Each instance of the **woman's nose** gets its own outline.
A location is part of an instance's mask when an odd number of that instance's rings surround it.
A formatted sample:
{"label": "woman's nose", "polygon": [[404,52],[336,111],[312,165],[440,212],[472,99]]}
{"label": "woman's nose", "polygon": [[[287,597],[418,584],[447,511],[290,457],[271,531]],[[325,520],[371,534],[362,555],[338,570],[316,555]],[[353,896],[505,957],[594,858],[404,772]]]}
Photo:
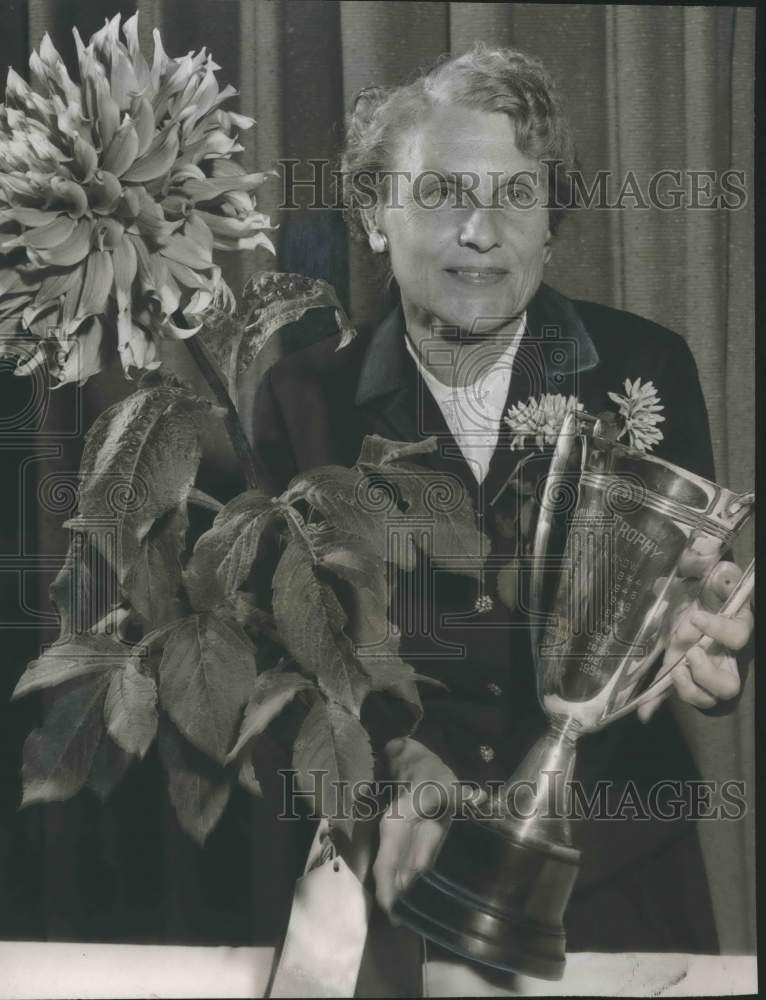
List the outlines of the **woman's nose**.
{"label": "woman's nose", "polygon": [[458,242],[460,246],[470,247],[479,252],[484,253],[501,244],[491,208],[485,207],[475,207],[461,227],[458,236]]}

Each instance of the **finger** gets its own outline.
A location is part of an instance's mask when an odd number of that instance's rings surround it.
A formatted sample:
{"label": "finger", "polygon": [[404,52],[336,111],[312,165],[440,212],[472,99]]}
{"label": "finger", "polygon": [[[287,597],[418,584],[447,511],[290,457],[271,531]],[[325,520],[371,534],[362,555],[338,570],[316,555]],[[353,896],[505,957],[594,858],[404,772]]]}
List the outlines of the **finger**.
{"label": "finger", "polygon": [[412,824],[399,815],[392,816],[390,806],[380,823],[380,843],[376,859],[373,866],[373,871],[376,887],[376,896],[382,908],[389,911],[397,894],[396,877],[400,858],[409,851],[412,834]]}
{"label": "finger", "polygon": [[[709,653],[697,646],[693,646],[687,652],[686,656],[691,676],[695,684],[706,691],[717,700],[728,700],[735,697],[740,691],[740,681],[735,662],[732,657],[711,657]],[[733,673],[727,664],[731,664],[735,667]]]}
{"label": "finger", "polygon": [[702,637],[703,633],[702,629],[693,622],[696,610],[691,613],[685,613],[679,621],[671,636],[671,643],[670,648],[674,650],[679,646],[685,646],[690,645],[696,642]]}
{"label": "finger", "polygon": [[647,701],[638,707],[637,712],[638,718],[642,723],[646,723],[655,713],[660,706],[666,699],[670,692],[670,687],[662,693]]}
{"label": "finger", "polygon": [[716,699],[709,693],[698,686],[694,681],[687,665],[683,663],[674,669],[671,675],[674,687],[681,700],[698,708],[705,709],[715,707]]}
{"label": "finger", "polygon": [[731,593],[744,573],[737,565],[731,562],[720,562],[711,572],[705,581],[700,597],[700,601],[708,609],[714,612],[718,611],[721,606]]}
{"label": "finger", "polygon": [[727,650],[738,651],[746,645],[752,632],[753,618],[749,608],[745,607],[734,617],[698,610],[693,613],[690,619],[690,624],[717,642]]}
{"label": "finger", "polygon": [[417,824],[407,856],[402,859],[395,877],[395,885],[398,894],[406,890],[416,876],[430,867],[446,832],[446,827],[437,821],[427,820]]}
{"label": "finger", "polygon": [[721,548],[721,544],[719,540],[710,536],[702,536],[696,538],[690,548],[686,549],[679,560],[678,571],[681,576],[685,577],[701,579],[705,577],[718,560]]}

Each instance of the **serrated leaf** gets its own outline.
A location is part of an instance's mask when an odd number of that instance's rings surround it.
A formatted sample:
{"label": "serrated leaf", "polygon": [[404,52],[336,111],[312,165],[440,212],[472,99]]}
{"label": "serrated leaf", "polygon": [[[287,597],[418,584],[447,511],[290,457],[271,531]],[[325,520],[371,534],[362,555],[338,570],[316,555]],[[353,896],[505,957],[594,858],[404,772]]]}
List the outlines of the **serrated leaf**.
{"label": "serrated leaf", "polygon": [[114,742],[105,732],[94,756],[86,784],[99,798],[102,802],[107,800],[122,779],[133,758]]}
{"label": "serrated leaf", "polygon": [[378,467],[419,455],[434,453],[438,446],[437,438],[433,436],[417,442],[401,442],[389,440],[378,435],[367,435],[363,440],[360,454],[357,460],[357,465]]}
{"label": "serrated leaf", "polygon": [[261,520],[265,515],[274,513],[275,508],[271,498],[260,490],[253,489],[240,494],[227,504],[217,514],[210,529],[199,538],[183,574],[183,581],[193,608],[197,611],[208,610],[220,604],[227,595],[223,585],[229,578],[229,572],[234,573],[243,570],[244,545],[239,548],[237,561],[230,561],[221,581],[218,575],[219,567],[230,556],[239,536],[253,521],[258,521],[262,527],[250,541],[254,559],[260,532],[269,519]]}
{"label": "serrated leaf", "polygon": [[318,576],[314,557],[307,543],[298,536],[292,536],[273,576],[273,612],[279,635],[290,654],[307,671],[316,676],[320,686],[330,699],[342,705],[350,712],[358,715],[361,704],[369,688],[369,683],[355,658],[352,643],[344,630],[348,618],[332,588]]}
{"label": "serrated leaf", "polygon": [[169,795],[181,828],[201,846],[217,824],[226,806],[231,792],[231,777],[226,771],[188,743],[167,719],[162,719],[159,729],[159,748],[160,756],[167,774]]}
{"label": "serrated leaf", "polygon": [[64,563],[49,588],[49,595],[59,615],[61,640],[92,625],[92,581],[89,563],[82,555],[82,539],[71,540]]}
{"label": "serrated leaf", "polygon": [[[324,466],[300,474],[291,481],[282,498],[286,503],[307,502],[319,512],[328,523],[341,529],[375,552],[379,558],[395,562],[402,570],[412,569],[409,547],[390,544],[388,513],[391,505],[391,490],[368,471],[338,466]],[[400,531],[401,513],[395,509],[397,527]]]}
{"label": "serrated leaf", "polygon": [[45,718],[43,726],[30,733],[24,743],[22,773],[23,792],[22,807],[33,803],[63,800],[75,795],[82,787],[88,777],[96,750],[104,733],[103,704],[110,677],[110,672],[100,672],[94,675],[78,678],[56,696]]}
{"label": "serrated leaf", "polygon": [[297,274],[274,272],[264,272],[250,279],[244,287],[237,314],[233,316],[222,311],[211,311],[206,317],[200,336],[227,380],[230,397],[236,398],[237,379],[252,363],[274,334],[284,326],[300,319],[307,311],[317,308],[332,308],[341,336],[338,351],[348,345],[356,334],[333,288],[327,282]]}
{"label": "serrated leaf", "polygon": [[203,420],[211,411],[211,403],[181,390],[164,385],[139,390],[100,415],[88,433],[80,469],[81,482],[78,518],[71,525],[86,528],[90,522],[103,523],[105,518],[112,518],[114,526],[112,532],[99,533],[99,542],[103,550],[111,537],[110,549],[103,554],[116,560],[116,572],[122,584],[139,555],[141,543],[159,518],[183,505],[193,484],[200,458]]}
{"label": "serrated leaf", "polygon": [[238,370],[240,374],[246,370],[273,334],[286,324],[297,321],[308,311],[315,308],[334,307],[336,321],[342,335],[338,350],[346,346],[356,334],[347,317],[334,289],[326,281],[297,274],[274,272],[264,272],[248,280],[243,290],[241,310],[246,319],[243,342],[240,348]]}
{"label": "serrated leaf", "polygon": [[275,508],[271,504],[269,507],[246,522],[230,547],[228,552],[218,568],[217,573],[218,580],[227,595],[237,590],[249,574],[256,557],[258,546],[265,530],[275,514]]}
{"label": "serrated leaf", "polygon": [[399,657],[400,638],[392,632],[388,615],[389,589],[385,564],[371,549],[341,531],[334,529],[322,533],[315,544],[320,554],[320,565],[322,572],[331,574],[340,584],[339,595],[349,616],[346,632],[353,641],[358,663],[370,679],[371,690],[389,693],[405,702],[413,712],[413,728],[422,716],[422,705],[415,681],[417,676],[413,668]]}
{"label": "serrated leaf", "polygon": [[186,503],[169,512],[158,519],[140,543],[137,558],[128,571],[123,586],[123,590],[132,607],[138,612],[149,627],[155,628],[179,618],[184,613],[184,607],[179,595],[182,584],[182,570],[180,558],[184,550],[188,523]]}
{"label": "serrated leaf", "polygon": [[241,627],[234,620],[209,611],[183,620],[171,631],[166,640],[159,670],[161,703],[182,733],[192,744],[217,761],[223,763],[236,736],[242,711],[250,695],[256,674],[254,647]]}
{"label": "serrated leaf", "polygon": [[113,674],[105,700],[104,717],[108,732],[115,743],[128,753],[143,758],[147,752],[156,734],[158,717],[157,710],[157,688],[153,678],[140,672],[134,657],[122,668]]}
{"label": "serrated leaf", "polygon": [[360,783],[373,781],[373,758],[368,735],[358,719],[337,705],[327,703],[324,699],[318,698],[304,719],[295,741],[293,751],[293,766],[297,772],[298,786],[301,790],[318,793],[320,800],[317,804],[322,814],[330,818],[332,825],[337,826],[350,837],[353,825],[351,811]]}
{"label": "serrated leaf", "polygon": [[[375,473],[395,492],[397,511],[397,534],[410,536],[435,565],[466,575],[479,577],[485,560],[490,551],[490,540],[479,528],[471,499],[461,481],[453,475],[404,460],[433,452],[437,439],[429,438],[419,442],[392,442],[373,434],[365,438],[358,462],[359,468],[370,474],[373,484]],[[416,528],[410,535],[406,527],[409,517]]]}
{"label": "serrated leaf", "polygon": [[313,683],[299,674],[274,669],[263,673],[256,679],[253,691],[246,707],[237,742],[226,758],[227,763],[233,761],[256,737],[262,733],[273,720],[294,698],[299,691],[314,688]]}
{"label": "serrated leaf", "polygon": [[42,656],[30,663],[18,682],[12,695],[14,700],[32,692],[55,686],[88,674],[101,674],[123,666],[132,653],[132,648],[107,635],[87,633],[58,641],[45,650]]}

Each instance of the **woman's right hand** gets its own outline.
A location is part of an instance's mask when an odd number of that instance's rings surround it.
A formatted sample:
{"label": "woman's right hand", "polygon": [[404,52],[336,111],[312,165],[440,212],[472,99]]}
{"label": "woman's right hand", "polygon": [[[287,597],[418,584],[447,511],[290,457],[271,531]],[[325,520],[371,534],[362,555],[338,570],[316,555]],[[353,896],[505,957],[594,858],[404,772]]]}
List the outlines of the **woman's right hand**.
{"label": "woman's right hand", "polygon": [[478,803],[484,795],[476,787],[466,791],[466,785],[461,786],[452,770],[434,753],[414,739],[400,738],[388,743],[386,750],[391,777],[404,785],[383,816],[380,823],[378,853],[373,868],[376,885],[376,897],[381,907],[389,914],[396,899],[419,873],[430,867],[447,829],[451,815],[457,804],[459,788],[462,802]]}

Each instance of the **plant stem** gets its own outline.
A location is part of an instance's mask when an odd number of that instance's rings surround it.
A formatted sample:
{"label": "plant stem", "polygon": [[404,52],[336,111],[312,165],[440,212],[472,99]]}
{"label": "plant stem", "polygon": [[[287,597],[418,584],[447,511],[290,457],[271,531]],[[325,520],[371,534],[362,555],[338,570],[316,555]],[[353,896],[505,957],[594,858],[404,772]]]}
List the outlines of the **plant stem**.
{"label": "plant stem", "polygon": [[257,478],[251,448],[241,423],[235,406],[225,384],[198,335],[185,339],[185,342],[201,373],[210,387],[218,403],[226,409],[224,421],[227,432],[248,488],[258,487]]}

